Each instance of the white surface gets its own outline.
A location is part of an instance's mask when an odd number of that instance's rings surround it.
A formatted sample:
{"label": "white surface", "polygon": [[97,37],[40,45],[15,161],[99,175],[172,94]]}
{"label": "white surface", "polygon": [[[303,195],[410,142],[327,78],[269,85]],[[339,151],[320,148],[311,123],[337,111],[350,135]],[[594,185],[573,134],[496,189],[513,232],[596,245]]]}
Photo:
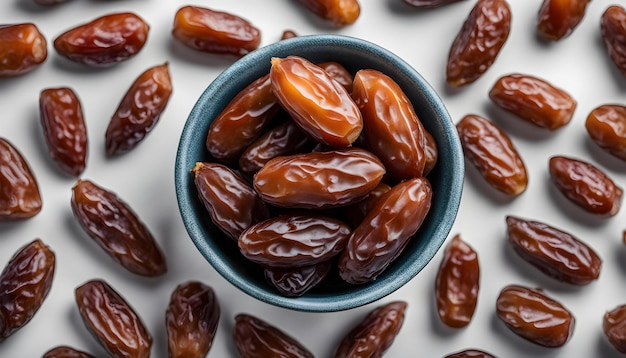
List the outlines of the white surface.
{"label": "white surface", "polygon": [[[213,286],[219,298],[222,315],[210,357],[237,357],[232,338],[233,317],[240,312],[252,313],[290,333],[319,357],[329,357],[342,336],[370,310],[386,301],[404,300],[409,303],[404,325],[385,357],[437,357],[469,347],[481,348],[501,357],[601,357],[618,356],[603,337],[601,326],[604,311],[626,302],[626,248],[621,241],[625,209],[610,219],[596,218],[568,205],[548,180],[547,162],[550,155],[563,154],[588,160],[607,171],[619,184],[626,187],[626,164],[598,150],[589,140],[583,125],[587,114],[596,106],[607,103],[625,103],[626,81],[610,62],[600,38],[599,17],[612,1],[594,0],[588,7],[586,16],[571,36],[558,43],[544,43],[535,37],[535,21],[541,0],[510,0],[513,16],[511,34],[496,62],[482,78],[461,90],[449,90],[444,82],[445,64],[451,43],[475,1],[464,1],[434,10],[418,11],[397,0],[363,0],[361,16],[353,26],[337,29],[317,20],[292,0],[199,1],[195,3],[172,0],[101,1],[75,0],[52,8],[37,7],[28,0],[7,0],[0,2],[0,23],[35,22],[49,41],[49,58],[39,69],[24,76],[0,80],[0,135],[12,141],[28,160],[40,184],[44,205],[41,213],[28,221],[0,225],[0,266],[4,266],[16,250],[38,236],[56,252],[58,264],[52,291],[31,322],[0,345],[0,357],[38,357],[53,346],[67,344],[102,357],[106,354],[84,328],[75,305],[73,289],[91,278],[103,278],[116,288],[138,312],[154,337],[153,357],[167,357],[164,311],[175,286],[192,278]],[[170,35],[175,10],[188,3],[235,13],[248,19],[262,31],[262,45],[277,41],[285,29],[295,30],[298,34],[335,33],[357,36],[384,46],[407,60],[441,93],[455,122],[468,113],[478,113],[496,121],[511,137],[528,166],[530,181],[527,191],[516,199],[505,198],[486,186],[469,166],[459,215],[451,235],[458,233],[478,251],[481,265],[481,287],[478,306],[470,326],[456,331],[443,326],[434,313],[433,284],[441,253],[404,288],[371,305],[344,312],[321,314],[296,312],[270,306],[250,298],[223,280],[195,249],[184,228],[178,212],[173,184],[173,171],[178,138],[190,109],[206,86],[235,59],[198,53],[175,42]],[[83,176],[118,193],[143,219],[167,253],[169,273],[153,280],[134,276],[112,261],[75,223],[70,207],[71,188],[76,180],[61,175],[48,158],[39,124],[38,99],[40,89],[57,86],[71,86],[78,94],[84,107],[90,143],[88,166]],[[572,233],[596,249],[605,262],[599,280],[585,287],[572,287],[546,278],[515,256],[506,244],[505,216],[509,214],[539,220]],[[152,26],[147,44],[135,58],[108,69],[92,69],[70,63],[56,54],[51,45],[54,38],[67,29],[104,14],[119,11],[135,11]],[[130,153],[112,160],[104,156],[104,131],[122,95],[137,76],[150,66],[169,62],[175,91],[158,125],[144,141]],[[501,288],[512,283],[541,287],[569,308],[578,319],[571,341],[558,350],[538,347],[512,334],[495,315],[495,300]],[[567,127],[552,133],[534,127],[495,108],[488,99],[488,91],[497,78],[512,71],[537,75],[568,91],[579,101],[575,117]]]}

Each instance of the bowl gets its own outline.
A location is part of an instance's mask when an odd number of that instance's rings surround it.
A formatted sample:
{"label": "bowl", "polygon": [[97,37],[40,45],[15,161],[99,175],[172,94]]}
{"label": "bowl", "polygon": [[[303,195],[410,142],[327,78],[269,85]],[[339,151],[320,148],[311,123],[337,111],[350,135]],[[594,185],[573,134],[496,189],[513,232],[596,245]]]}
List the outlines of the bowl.
{"label": "bowl", "polygon": [[[299,311],[330,312],[350,309],[376,301],[397,290],[416,276],[431,260],[448,236],[457,214],[463,187],[464,169],[463,154],[455,126],[440,97],[427,82],[413,67],[393,53],[375,44],[361,39],[340,35],[309,35],[280,41],[255,50],[235,62],[219,75],[204,91],[189,114],[180,139],[175,166],[175,185],[180,212],[188,234],[202,255],[225,279],[250,296],[270,304]],[[376,69],[388,75],[398,83],[412,102],[424,126],[434,137],[438,145],[439,155],[437,164],[428,176],[433,188],[433,200],[430,211],[418,232],[398,258],[375,280],[363,285],[347,284],[335,275],[299,297],[284,297],[266,281],[262,270],[242,257],[236,244],[213,225],[206,210],[198,198],[191,170],[197,161],[209,161],[209,154],[205,147],[206,134],[211,123],[236,94],[253,81],[269,72],[271,57],[285,57],[291,55],[301,56],[313,62],[337,61],[353,73],[362,68]]]}

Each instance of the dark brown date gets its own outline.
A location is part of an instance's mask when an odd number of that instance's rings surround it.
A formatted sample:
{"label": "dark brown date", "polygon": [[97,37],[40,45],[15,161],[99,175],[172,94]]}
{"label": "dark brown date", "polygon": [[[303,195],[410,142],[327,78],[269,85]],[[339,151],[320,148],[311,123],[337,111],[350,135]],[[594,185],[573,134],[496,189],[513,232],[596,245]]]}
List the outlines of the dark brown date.
{"label": "dark brown date", "polygon": [[508,231],[508,239],[514,250],[520,257],[547,275],[563,282],[578,285],[585,285],[599,278],[602,261],[600,257],[587,245],[570,234],[557,229],[540,222],[523,220],[512,216],[507,216],[506,220]]}
{"label": "dark brown date", "polygon": [[252,226],[242,233],[238,241],[240,250],[244,257],[260,265],[278,268],[287,268],[313,265],[326,261],[340,253],[345,247],[352,230],[344,223],[336,219],[314,214],[307,215],[301,214],[286,214],[268,219]]}
{"label": "dark brown date", "polygon": [[479,292],[480,270],[478,256],[474,249],[461,239],[460,235],[456,235],[447,246],[436,277],[435,286],[435,295],[438,315],[441,321],[449,327],[458,328],[465,327],[470,323],[475,311]]}
{"label": "dark brown date", "polygon": [[11,143],[0,136],[0,222],[5,221],[26,219],[34,216],[40,212],[42,207],[42,201],[37,181],[24,157]]}
{"label": "dark brown date", "polygon": [[362,200],[345,208],[346,221],[354,228],[358,227],[363,220],[376,204],[379,199],[387,192],[392,188],[388,185],[381,182],[372,191],[368,193],[366,197]]}
{"label": "dark brown date", "polygon": [[299,267],[292,267],[282,268],[268,267],[264,268],[264,276],[281,294],[287,297],[297,297],[301,296],[321,282],[327,276],[331,269],[332,265],[332,260],[328,260],[314,265]]}
{"label": "dark brown date", "polygon": [[573,332],[575,324],[575,318],[563,305],[539,291],[520,286],[511,285],[504,288],[500,293],[496,303],[497,316],[504,322],[507,327],[522,338],[539,345],[550,348],[563,346],[568,340]]}
{"label": "dark brown date", "polygon": [[460,0],[404,0],[404,2],[415,7],[420,8],[434,8],[450,4],[455,2],[462,1]]}
{"label": "dark brown date", "polygon": [[250,358],[284,357],[285,358],[314,358],[313,354],[298,341],[278,328],[258,318],[248,314],[240,313],[235,318],[235,325],[233,335],[235,345],[241,357]]}
{"label": "dark brown date", "polygon": [[358,227],[354,231],[349,239],[345,250],[341,253],[338,265],[342,279],[350,283],[357,284],[365,283],[375,279],[400,255],[407,244],[420,227],[431,206],[432,189],[430,184],[426,178],[414,178],[402,182],[394,186],[378,200],[376,204]]}
{"label": "dark brown date", "polygon": [[620,105],[601,105],[591,111],[586,120],[585,125],[587,131],[591,139],[600,147],[622,160],[626,160],[626,106]]}
{"label": "dark brown date", "polygon": [[171,295],[170,301],[166,311],[165,318],[168,341],[169,358],[202,358],[206,357],[211,348],[219,322],[220,314],[220,307],[215,294],[212,288],[200,282],[190,281],[177,286]]}
{"label": "dark brown date", "polygon": [[489,353],[479,350],[473,349],[470,349],[466,350],[451,354],[450,354],[444,357],[446,358],[495,358],[494,356]]}
{"label": "dark brown date", "polygon": [[167,270],[165,258],[159,246],[149,230],[132,209],[114,193],[88,180],[78,180],[72,191],[71,206],[75,218],[88,235],[108,254],[117,262],[129,271],[142,276],[156,276],[163,275]]}
{"label": "dark brown date", "polygon": [[538,13],[537,32],[541,37],[554,41],[557,41],[570,35],[572,31],[576,28],[584,16],[587,4],[592,0],[544,0]]}
{"label": "dark brown date", "polygon": [[332,61],[328,62],[323,62],[318,64],[318,66],[325,70],[329,75],[339,83],[346,88],[348,93],[352,93],[353,87],[353,76],[344,66],[337,62]]}
{"label": "dark brown date", "polygon": [[528,183],[528,178],[525,164],[507,134],[500,129],[496,124],[478,115],[467,115],[456,125],[461,141],[465,156],[468,160],[474,166],[489,185],[503,193],[514,196],[524,192]]}
{"label": "dark brown date", "polygon": [[153,339],[139,316],[123,297],[103,280],[91,280],[76,288],[75,297],[78,309],[85,326],[103,348],[113,357],[122,358],[126,357],[143,358],[149,358]]}
{"label": "dark brown date", "polygon": [[89,22],[75,27],[58,36],[54,41],[54,47],[59,54],[73,61],[96,67],[109,66],[130,59],[140,52],[147,40],[150,27],[144,20],[135,14],[126,12],[104,15]]}
{"label": "dark brown date", "polygon": [[358,0],[298,0],[302,5],[310,11],[322,19],[326,20],[337,26],[343,26],[353,24],[358,18],[360,14],[360,6]]}
{"label": "dark brown date", "polygon": [[204,162],[199,162],[191,171],[194,176],[194,181],[199,197],[210,216],[214,224],[233,240],[237,240],[243,231],[252,225],[269,218],[269,209],[250,185],[244,179],[231,169],[221,164]]}
{"label": "dark brown date", "polygon": [[9,261],[0,274],[0,343],[6,339],[29,322],[40,308],[47,296],[52,286],[56,263],[55,254],[40,239],[36,239],[18,250]]}
{"label": "dark brown date", "polygon": [[491,66],[495,61],[507,39],[511,28],[511,11],[506,0],[479,0],[472,9],[452,44],[448,56],[446,71],[446,81],[453,86],[462,86],[472,83],[482,76]]}
{"label": "dark brown date", "polygon": [[402,301],[395,301],[382,305],[369,312],[364,319],[353,328],[341,341],[334,354],[334,358],[369,357],[382,357],[387,349],[391,346],[402,326],[404,319],[407,303]]}
{"label": "dark brown date", "polygon": [[566,92],[541,79],[532,76],[520,74],[511,74],[499,78],[490,91],[488,96],[496,105],[537,126],[551,130],[559,129],[570,122],[578,103]]}
{"label": "dark brown date", "polygon": [[17,76],[32,71],[46,60],[48,54],[47,49],[47,41],[34,23],[21,23],[12,25],[4,25],[0,24],[0,77]]}
{"label": "dark brown date", "polygon": [[549,170],[552,181],[565,197],[586,211],[594,214],[608,216],[614,216],[619,210],[621,206],[623,191],[621,187],[617,186],[611,178],[606,175],[603,171],[589,163],[582,161],[562,156],[553,156],[549,162]]}
{"label": "dark brown date", "polygon": [[48,151],[52,159],[63,172],[71,176],[77,177],[83,172],[86,166],[88,151],[88,140],[83,111],[80,101],[76,94],[71,88],[64,87],[62,88],[49,88],[41,91],[39,100],[40,114],[40,119]]}
{"label": "dark brown date", "polygon": [[425,153],[425,164],[423,172],[423,175],[426,176],[433,170],[437,162],[438,158],[438,148],[437,143],[434,137],[429,132],[425,130],[424,132],[425,138],[425,147],[424,145]]}
{"label": "dark brown date", "polygon": [[172,32],[173,37],[190,48],[205,52],[219,54],[227,54],[237,56],[242,56],[258,48],[261,40],[261,31],[243,18],[229,13],[217,11],[207,8],[195,6],[185,6],[176,11]]}
{"label": "dark brown date", "polygon": [[613,5],[608,7],[602,15],[600,21],[601,35],[609,56],[619,71],[626,77],[626,10],[624,7],[617,5]]}
{"label": "dark brown date", "polygon": [[92,355],[87,353],[73,348],[68,346],[60,346],[53,348],[46,352],[41,358],[96,358]]}
{"label": "dark brown date", "polygon": [[603,331],[609,342],[618,352],[626,354],[626,305],[621,305],[616,307],[612,310],[605,313],[603,320]]}

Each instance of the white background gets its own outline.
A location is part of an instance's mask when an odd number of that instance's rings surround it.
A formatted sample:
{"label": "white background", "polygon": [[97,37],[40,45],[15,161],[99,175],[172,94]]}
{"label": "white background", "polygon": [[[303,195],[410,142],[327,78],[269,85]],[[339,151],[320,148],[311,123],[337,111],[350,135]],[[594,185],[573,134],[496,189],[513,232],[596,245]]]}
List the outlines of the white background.
{"label": "white background", "polygon": [[[103,278],[119,291],[137,311],[154,337],[153,357],[167,357],[164,311],[177,284],[197,279],[215,288],[223,312],[210,357],[237,357],[232,339],[233,317],[240,312],[254,314],[288,332],[319,357],[329,357],[343,335],[374,307],[396,299],[409,302],[404,325],[385,357],[439,357],[469,347],[481,348],[501,357],[602,357],[619,356],[602,336],[602,319],[604,312],[626,302],[626,249],[621,239],[626,209],[609,219],[592,216],[566,202],[549,181],[547,165],[550,156],[560,154],[587,160],[605,170],[622,186],[626,186],[626,164],[599,150],[588,138],[583,124],[589,111],[604,103],[625,103],[626,81],[610,61],[600,38],[599,20],[602,13],[614,0],[593,0],[588,7],[586,16],[571,36],[558,43],[543,43],[535,34],[536,16],[542,0],[510,0],[513,17],[511,34],[495,64],[476,83],[454,91],[445,85],[445,62],[452,41],[476,0],[463,1],[434,10],[416,10],[398,0],[362,0],[362,14],[354,25],[337,29],[317,19],[292,0],[209,0],[190,3],[179,0],[125,0],[113,1],[75,0],[53,7],[38,7],[29,0],[5,0],[0,2],[0,23],[35,22],[50,42],[48,60],[31,74],[0,80],[0,136],[8,139],[23,153],[38,179],[43,197],[43,211],[31,220],[15,223],[0,223],[0,267],[5,265],[18,248],[39,237],[56,252],[57,268],[51,292],[31,322],[0,345],[0,357],[37,357],[58,344],[70,345],[101,357],[106,355],[82,324],[74,300],[74,289],[91,278]],[[478,251],[481,267],[481,288],[475,317],[467,328],[455,330],[444,327],[434,313],[433,286],[442,251],[411,283],[378,302],[349,311],[332,313],[303,313],[274,307],[248,297],[219,276],[195,249],[184,228],[177,208],[173,180],[176,148],[186,117],[202,91],[235,58],[198,53],[177,43],[170,34],[175,11],[187,3],[227,11],[248,19],[262,31],[262,46],[277,41],[285,29],[295,30],[298,34],[337,33],[360,37],[388,48],[413,65],[441,94],[455,122],[468,113],[482,114],[500,125],[511,137],[529,168],[529,189],[517,199],[507,198],[485,185],[474,169],[468,166],[461,208],[451,235],[458,233]],[[132,275],[115,263],[77,226],[70,209],[71,188],[76,180],[60,174],[47,155],[39,122],[38,97],[42,88],[71,86],[83,103],[89,138],[89,159],[83,176],[119,194],[149,226],[166,253],[170,271],[164,276],[153,280]],[[605,261],[599,280],[585,287],[573,287],[545,277],[517,257],[506,243],[505,216],[509,214],[544,222],[572,233],[592,246]],[[119,11],[135,11],[152,26],[147,44],[135,58],[107,69],[86,68],[63,59],[52,48],[52,40],[65,30],[105,14]],[[142,71],[168,60],[175,90],[157,127],[131,152],[112,160],[104,155],[104,133],[111,116],[128,87]],[[562,349],[541,348],[512,334],[495,315],[495,301],[501,288],[512,283],[542,288],[572,311],[577,320],[574,335]],[[539,76],[568,91],[579,103],[571,124],[553,133],[536,128],[494,107],[486,95],[497,78],[515,71]]]}

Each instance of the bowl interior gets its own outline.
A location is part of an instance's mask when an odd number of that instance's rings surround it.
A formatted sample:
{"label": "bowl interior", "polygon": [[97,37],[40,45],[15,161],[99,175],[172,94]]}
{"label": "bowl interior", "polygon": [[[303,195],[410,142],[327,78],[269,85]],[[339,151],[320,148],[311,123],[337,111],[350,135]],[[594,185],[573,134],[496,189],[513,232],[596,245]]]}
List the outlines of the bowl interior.
{"label": "bowl interior", "polygon": [[[176,160],[175,175],[176,192],[180,211],[188,233],[200,252],[222,276],[249,295],[271,304],[296,310],[328,312],[354,308],[374,301],[392,293],[414,277],[432,258],[444,242],[455,220],[460,200],[463,182],[463,156],[455,126],[436,92],[410,65],[389,51],[367,41],[339,35],[313,35],[298,37],[278,42],[256,50],[236,62],[217,77],[205,90],[190,113],[181,136]],[[428,177],[433,187],[433,202],[430,212],[417,234],[409,243],[402,255],[374,281],[363,285],[351,285],[343,282],[334,271],[323,284],[296,298],[284,297],[266,282],[262,270],[242,257],[235,242],[226,237],[212,223],[197,195],[191,171],[196,162],[210,160],[205,146],[206,134],[211,123],[235,95],[254,80],[269,72],[271,57],[285,57],[290,55],[302,56],[313,62],[335,61],[340,63],[353,73],[363,68],[377,69],[395,80],[411,100],[424,126],[434,137],[438,145],[439,155],[437,164]]]}

